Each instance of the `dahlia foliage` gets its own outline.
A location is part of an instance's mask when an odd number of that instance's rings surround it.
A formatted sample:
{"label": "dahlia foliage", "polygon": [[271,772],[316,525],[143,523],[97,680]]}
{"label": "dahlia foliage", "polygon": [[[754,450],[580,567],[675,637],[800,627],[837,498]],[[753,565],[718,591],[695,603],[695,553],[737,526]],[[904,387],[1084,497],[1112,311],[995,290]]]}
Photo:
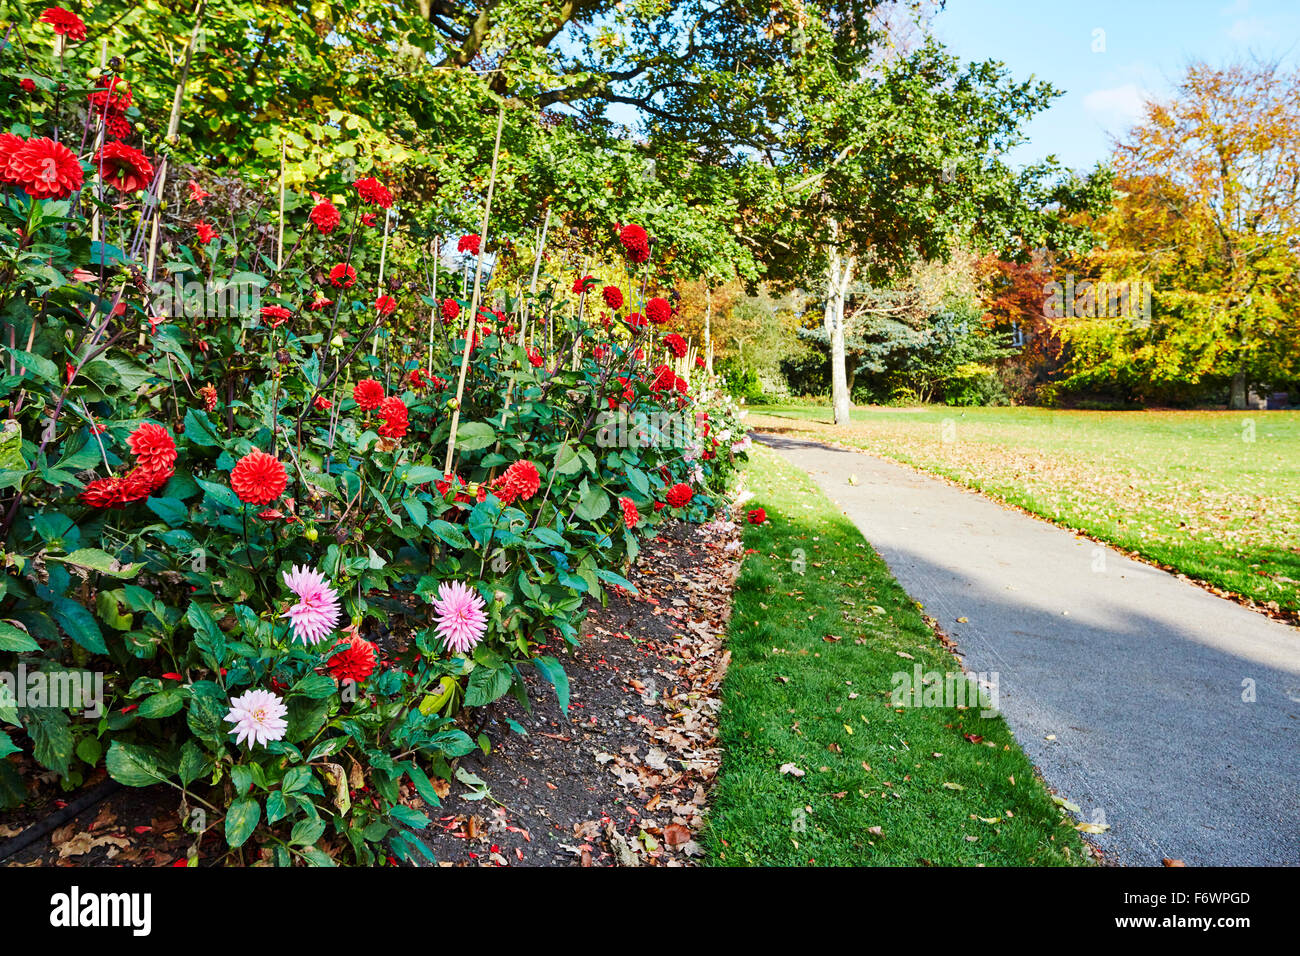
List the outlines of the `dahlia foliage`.
{"label": "dahlia foliage", "polygon": [[[424,234],[406,235],[401,169],[328,169],[299,194],[213,177],[162,155],[167,103],[143,103],[116,59],[105,68],[77,13],[52,7],[2,52],[15,78],[0,142],[0,255],[6,419],[0,434],[0,524],[7,572],[0,582],[0,671],[83,670],[104,675],[104,711],[0,705],[0,802],[15,803],[38,775],[73,789],[102,767],[128,787],[168,782],[222,815],[194,833],[194,862],[375,863],[429,856],[418,834],[431,821],[411,803],[439,806],[435,778],[451,779],[454,761],[481,745],[465,712],[524,689],[523,675],[535,668],[568,707],[566,679],[556,649],[577,643],[583,605],[621,587],[642,540],[670,520],[708,521],[746,447],[737,411],[695,365],[695,346],[674,329],[674,295],[661,281],[652,222],[611,224],[584,269],[560,254],[542,259],[536,296],[488,285],[474,314],[469,274],[427,269]],[[461,261],[488,254],[505,275],[512,244],[446,222],[444,250]],[[37,62],[53,63],[54,76],[28,74]]]}

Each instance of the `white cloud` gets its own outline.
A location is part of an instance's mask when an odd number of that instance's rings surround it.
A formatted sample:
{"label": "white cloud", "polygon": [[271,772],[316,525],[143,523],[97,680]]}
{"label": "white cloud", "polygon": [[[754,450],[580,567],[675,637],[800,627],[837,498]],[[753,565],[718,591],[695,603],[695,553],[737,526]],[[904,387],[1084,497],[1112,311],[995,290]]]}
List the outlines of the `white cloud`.
{"label": "white cloud", "polygon": [[1085,95],[1083,101],[1084,109],[1102,124],[1111,127],[1127,127],[1137,122],[1143,115],[1145,103],[1149,95],[1146,90],[1139,88],[1135,83],[1128,83],[1117,87],[1095,90]]}

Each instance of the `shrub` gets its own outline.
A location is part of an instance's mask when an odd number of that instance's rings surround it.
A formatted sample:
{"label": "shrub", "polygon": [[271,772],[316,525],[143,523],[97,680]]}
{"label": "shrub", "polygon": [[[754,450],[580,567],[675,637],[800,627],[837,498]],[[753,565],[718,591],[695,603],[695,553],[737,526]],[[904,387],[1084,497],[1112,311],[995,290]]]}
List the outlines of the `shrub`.
{"label": "shrub", "polygon": [[[105,711],[33,702],[23,687],[1,701],[0,759],[21,751],[72,788],[100,763],[125,786],[165,784],[178,790],[205,856],[244,861],[249,847],[274,864],[367,863],[429,855],[415,833],[430,822],[411,797],[438,806],[434,777],[451,777],[453,761],[477,747],[462,712],[524,691],[523,672],[535,667],[567,707],[567,680],[553,646],[576,642],[583,601],[623,587],[641,538],[670,517],[705,520],[746,448],[735,403],[663,347],[665,329],[626,321],[639,306],[633,274],[649,254],[634,232],[620,282],[629,302],[607,325],[592,326],[524,298],[508,314],[393,277],[376,293],[384,233],[372,223],[395,201],[377,174],[313,184],[319,198],[287,196],[288,222],[244,183],[189,181],[164,210],[163,160],[115,138],[131,108],[120,76],[96,76],[82,128],[64,141],[113,144],[101,177],[86,153],[62,155],[36,130],[14,123],[1,143],[0,257],[8,373],[0,384],[11,413],[0,441],[0,523],[7,573],[0,581],[0,671],[101,676]],[[13,759],[0,760],[0,799],[21,801],[25,784]],[[72,111],[51,99],[32,114],[65,128]],[[668,487],[688,488],[678,507],[664,505]]]}

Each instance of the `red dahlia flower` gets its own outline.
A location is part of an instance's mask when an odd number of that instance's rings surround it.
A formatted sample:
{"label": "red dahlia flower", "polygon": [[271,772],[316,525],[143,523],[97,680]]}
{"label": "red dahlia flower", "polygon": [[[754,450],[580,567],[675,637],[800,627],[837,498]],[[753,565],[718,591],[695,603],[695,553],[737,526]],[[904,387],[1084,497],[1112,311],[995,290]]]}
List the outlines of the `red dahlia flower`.
{"label": "red dahlia flower", "polygon": [[34,199],[63,199],[82,187],[83,179],[82,168],[75,154],[65,146],[43,137],[24,141],[17,137],[7,137],[0,141],[0,159],[7,159],[2,177],[8,182],[20,186]]}
{"label": "red dahlia flower", "polygon": [[702,369],[706,367],[706,362],[703,355],[697,355],[695,361],[696,367]]}
{"label": "red dahlia flower", "polygon": [[323,411],[332,408],[332,402],[323,396],[318,394],[313,400],[313,408]]}
{"label": "red dahlia flower", "polygon": [[258,449],[241,458],[231,471],[231,487],[242,502],[258,505],[266,505],[280,497],[288,483],[284,465],[275,457]]}
{"label": "red dahlia flower", "polygon": [[533,347],[529,347],[527,351],[529,361],[532,366],[536,368],[542,368],[545,363],[544,358],[540,351]]}
{"label": "red dahlia flower", "polygon": [[322,235],[329,235],[339,225],[341,218],[338,210],[330,200],[321,200],[312,210],[308,217]]}
{"label": "red dahlia flower", "polygon": [[508,467],[499,480],[501,489],[513,499],[529,500],[536,494],[540,486],[540,476],[536,467],[530,460],[519,460]]}
{"label": "red dahlia flower", "polygon": [[395,440],[404,437],[409,427],[408,410],[399,397],[387,397],[382,400],[379,407],[379,416],[385,423],[378,429],[378,433],[381,437]]}
{"label": "red dahlia flower", "polygon": [[410,371],[408,377],[408,381],[412,390],[421,391],[428,387],[429,382],[425,378],[421,369],[415,368]]}
{"label": "red dahlia flower", "polygon": [[650,322],[657,325],[662,325],[670,320],[672,312],[671,307],[667,300],[661,297],[653,297],[646,304],[645,313]]}
{"label": "red dahlia flower", "polygon": [[674,386],[676,391],[684,395],[688,393],[688,384],[685,379],[678,376],[674,376]]}
{"label": "red dahlia flower", "polygon": [[69,41],[78,42],[86,40],[86,25],[80,17],[60,7],[47,8],[40,16],[39,21],[50,25],[56,34],[65,36]]}
{"label": "red dahlia flower", "polygon": [[686,342],[678,333],[672,333],[664,338],[663,342],[666,347],[670,349],[677,358],[683,358],[687,355],[688,347]]}
{"label": "red dahlia flower", "polygon": [[596,281],[595,277],[590,274],[575,280],[572,290],[574,294],[582,294],[586,292],[589,284],[594,285]]}
{"label": "red dahlia flower", "polygon": [[624,295],[617,286],[609,285],[603,288],[602,293],[602,297],[607,306],[612,310],[617,311],[623,307],[624,303]]}
{"label": "red dahlia flower", "polygon": [[671,389],[675,382],[675,375],[670,367],[665,364],[660,364],[654,371],[654,376],[650,384],[653,390]]}
{"label": "red dahlia flower", "polygon": [[132,133],[132,128],[130,123],[120,115],[110,113],[105,118],[105,126],[108,136],[119,140],[124,139]]}
{"label": "red dahlia flower", "polygon": [[365,202],[387,209],[392,206],[393,200],[390,191],[372,176],[357,180],[354,184],[361,199]]}
{"label": "red dahlia flower", "polygon": [[629,529],[634,528],[640,519],[638,511],[634,503],[630,498],[624,497],[619,497],[618,502],[622,510],[625,526]]}
{"label": "red dahlia flower", "polygon": [[116,141],[107,141],[102,147],[96,159],[104,180],[123,192],[136,192],[149,187],[154,175],[154,168],[146,156],[140,151],[124,143]]}
{"label": "red dahlia flower", "polygon": [[474,255],[479,254],[481,242],[481,236],[477,234],[470,234],[461,236],[458,242],[457,247],[458,252],[467,253]]}
{"label": "red dahlia flower", "polygon": [[34,81],[29,78],[23,78],[19,83],[20,87],[26,92],[31,93],[36,91],[36,85]]}
{"label": "red dahlia flower", "polygon": [[619,238],[629,259],[638,264],[646,262],[650,256],[649,243],[649,238],[644,228],[638,225],[627,225],[620,230]]}
{"label": "red dahlia flower", "polygon": [[277,328],[293,315],[290,309],[277,305],[270,305],[260,308],[260,314],[261,318],[267,321],[268,325],[273,328]]}
{"label": "red dahlia flower", "polygon": [[326,667],[332,677],[340,683],[350,680],[357,683],[362,682],[374,672],[378,663],[378,655],[376,645],[358,636],[351,636],[345,640],[339,640],[334,647],[340,648],[326,663]]}
{"label": "red dahlia flower", "polygon": [[460,313],[460,305],[456,300],[448,298],[442,301],[441,312],[443,318],[444,324],[448,324],[457,319]]}
{"label": "red dahlia flower", "polygon": [[217,238],[217,234],[214,228],[206,222],[200,221],[196,226],[197,237],[200,243],[205,245]]}
{"label": "red dahlia flower", "polygon": [[665,496],[668,505],[675,508],[681,508],[688,504],[695,495],[690,486],[683,483],[677,483],[668,489]]}
{"label": "red dahlia flower", "polygon": [[87,97],[96,114],[104,113],[121,115],[125,113],[133,101],[133,94],[128,83],[120,77],[100,77],[96,82],[96,88]]}
{"label": "red dahlia flower", "polygon": [[307,308],[311,311],[319,312],[333,305],[334,301],[325,296],[320,290],[315,290],[311,301],[307,304]]}
{"label": "red dahlia flower", "polygon": [[645,327],[647,322],[644,316],[639,313],[631,313],[626,320],[630,327],[637,329]]}
{"label": "red dahlia flower", "polygon": [[347,264],[339,263],[332,268],[329,274],[329,279],[332,285],[337,288],[349,288],[355,284],[357,274],[354,268]]}
{"label": "red dahlia flower", "polygon": [[390,315],[395,311],[396,305],[395,299],[388,295],[382,295],[375,301],[375,308],[378,314],[382,316],[386,316]]}
{"label": "red dahlia flower", "polygon": [[747,516],[748,523],[758,525],[762,524],[768,519],[765,511],[762,507],[748,511]]}
{"label": "red dahlia flower", "polygon": [[206,191],[194,180],[188,180],[189,199],[202,205],[206,199],[211,194]]}
{"label": "red dahlia flower", "polygon": [[368,411],[379,408],[385,397],[383,386],[376,379],[368,378],[359,382],[354,386],[353,395],[354,400],[359,408]]}
{"label": "red dahlia flower", "polygon": [[138,467],[150,473],[166,472],[169,478],[177,458],[176,444],[165,427],[147,422],[140,426],[128,437],[127,441],[132,453],[136,458]]}
{"label": "red dahlia flower", "polygon": [[130,500],[124,491],[122,478],[116,476],[89,481],[78,497],[83,503],[95,508],[121,508]]}

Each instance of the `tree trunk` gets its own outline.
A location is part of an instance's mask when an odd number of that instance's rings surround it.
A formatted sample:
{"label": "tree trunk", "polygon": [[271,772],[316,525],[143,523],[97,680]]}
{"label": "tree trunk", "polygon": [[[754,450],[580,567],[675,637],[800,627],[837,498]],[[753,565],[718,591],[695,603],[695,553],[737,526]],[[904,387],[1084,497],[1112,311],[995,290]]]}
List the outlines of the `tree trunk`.
{"label": "tree trunk", "polygon": [[831,394],[834,425],[846,425],[850,422],[851,394],[846,365],[846,333],[844,319],[845,300],[854,265],[854,256],[842,257],[837,246],[833,244],[828,248],[828,271],[827,294],[824,316],[824,326],[828,334],[831,354]]}
{"label": "tree trunk", "polygon": [[1231,385],[1229,408],[1235,410],[1243,410],[1247,408],[1247,397],[1246,380],[1244,372],[1239,372],[1234,374]]}

